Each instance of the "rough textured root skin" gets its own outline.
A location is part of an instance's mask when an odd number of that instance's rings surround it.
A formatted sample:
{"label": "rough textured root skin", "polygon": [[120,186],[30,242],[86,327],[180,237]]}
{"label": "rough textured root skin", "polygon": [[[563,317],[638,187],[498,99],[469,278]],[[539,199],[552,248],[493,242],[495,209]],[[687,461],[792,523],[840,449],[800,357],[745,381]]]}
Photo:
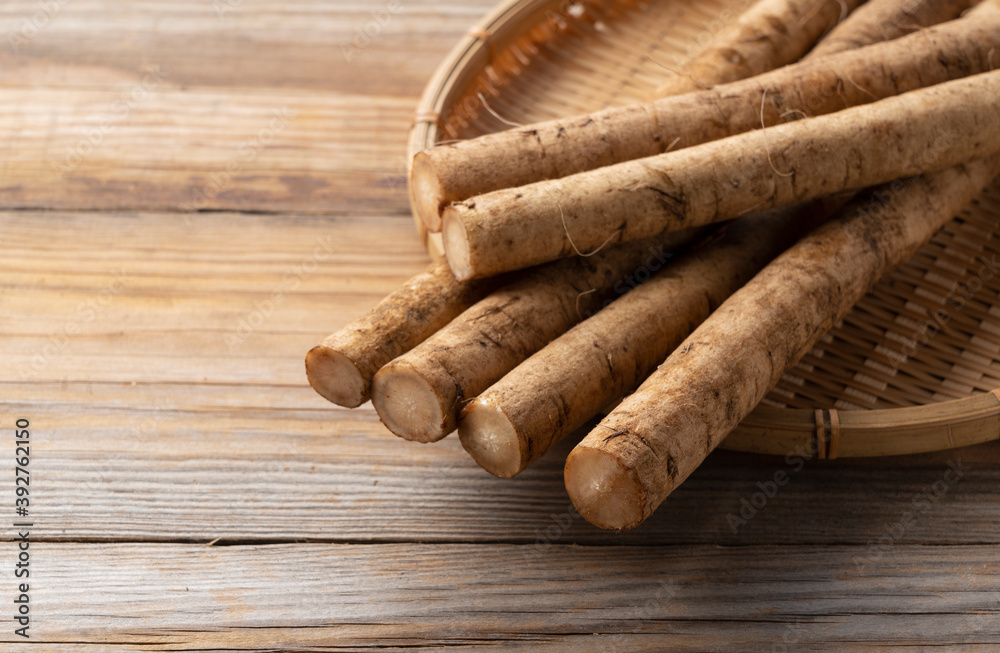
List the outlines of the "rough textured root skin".
{"label": "rough textured root skin", "polygon": [[[581,427],[612,401],[633,391],[697,325],[773,258],[842,204],[845,199],[817,201],[803,207],[772,211],[769,215],[748,217],[733,223],[719,240],[686,255],[541,349],[480,395],[463,410],[458,431],[464,447],[485,470],[506,478],[522,471],[567,434]],[[505,447],[502,452],[493,444],[500,434],[503,440],[516,439],[516,446]],[[503,424],[490,417],[496,412],[503,413]],[[500,453],[516,456],[514,460],[503,459]]]}
{"label": "rough textured root skin", "polygon": [[677,485],[689,475],[718,443],[750,412],[784,373],[889,270],[905,261],[1000,171],[1000,156],[903,181],[892,182],[858,197],[828,222],[784,253],[728,300],[677,349],[640,388],[602,421],[568,456],[565,473],[568,493],[581,514],[602,528],[617,529],[636,527],[637,520],[608,520],[598,504],[604,498],[587,492],[587,479],[579,474],[595,455],[612,456],[641,486],[641,506],[631,506],[645,520]]}
{"label": "rough textured root skin", "polygon": [[764,125],[774,125],[804,116],[824,115],[895,95],[990,70],[989,50],[1000,47],[1000,18],[984,21],[961,20],[856,52],[844,52],[835,58],[795,64],[760,76],[695,93],[613,108],[572,118],[554,120],[436,147],[416,155],[410,189],[422,188],[438,194],[417,204],[429,230],[440,230],[441,220],[438,210],[453,202],[501,189],[518,187],[546,179],[556,179],[588,170],[692,146],[761,128],[761,94],[767,92],[763,110]]}
{"label": "rough textured root skin", "polygon": [[502,283],[504,279],[491,279],[473,282],[458,282],[445,263],[434,263],[384,299],[370,311],[331,335],[307,354],[305,361],[307,378],[316,392],[333,403],[350,408],[359,406],[370,398],[372,378],[382,366],[420,343]]}
{"label": "rough textured root skin", "polygon": [[[441,229],[441,212],[448,204],[493,191],[561,177],[628,160],[647,157],[761,127],[760,94],[766,88],[769,97],[764,110],[764,124],[772,125],[805,115],[816,116],[991,69],[988,52],[1000,44],[996,17],[985,16],[985,1],[978,9],[976,18],[905,36],[892,30],[881,31],[881,12],[866,11],[876,0],[868,0],[802,61],[741,81],[736,81],[701,90],[568,118],[552,120],[432,148],[415,156],[410,179],[411,199],[429,231]],[[940,3],[924,0],[911,14],[921,26],[941,22],[975,0],[946,0]],[[847,48],[875,44],[879,46],[859,53],[847,52]],[[836,60],[816,61],[833,50],[838,54]],[[879,6],[898,5],[901,0],[879,0]],[[826,44],[835,35],[838,44]]]}
{"label": "rough textured root skin", "polygon": [[823,57],[883,41],[889,41],[905,36],[922,27],[928,27],[954,19],[979,2],[979,0],[867,0],[845,20],[838,24],[804,59]]}
{"label": "rough textured root skin", "polygon": [[402,438],[426,441],[440,439],[456,428],[458,415],[465,402],[490,386],[523,360],[599,308],[605,299],[624,287],[623,278],[650,258],[665,259],[668,253],[687,243],[694,235],[681,233],[607,249],[589,258],[575,257],[530,271],[517,281],[501,288],[465,311],[444,328],[406,354],[387,364],[376,374],[375,385],[384,388],[382,394],[405,406],[417,403],[404,397],[404,390],[393,387],[392,377],[402,368],[426,381],[419,394],[431,393],[441,410],[441,420],[438,424],[406,423],[405,418],[392,416],[394,406],[382,401],[378,393],[372,395],[373,403],[387,427]]}
{"label": "rough textured root skin", "polygon": [[844,13],[854,10],[863,0],[760,0],[738,18],[734,24],[720,33],[711,45],[682,66],[676,76],[667,79],[656,91],[656,96],[663,97],[704,89],[715,85],[752,77],[797,61],[813,46],[820,37],[845,17]]}
{"label": "rough textured root skin", "polygon": [[681,150],[517,188],[497,191],[448,207],[444,222],[460,219],[467,242],[469,264],[463,275],[469,278],[483,277],[568,256],[576,249],[586,252],[608,241],[623,242],[732,218],[753,211],[797,203],[845,190],[854,190],[893,179],[952,166],[971,157],[984,157],[1000,149],[1000,70],[926,88],[826,116],[797,121]]}

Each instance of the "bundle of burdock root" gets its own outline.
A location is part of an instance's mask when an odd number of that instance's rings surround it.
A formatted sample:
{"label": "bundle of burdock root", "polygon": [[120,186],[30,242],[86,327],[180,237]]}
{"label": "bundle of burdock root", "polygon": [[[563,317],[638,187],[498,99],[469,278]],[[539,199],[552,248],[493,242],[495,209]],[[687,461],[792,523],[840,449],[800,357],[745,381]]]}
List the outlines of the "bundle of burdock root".
{"label": "bundle of burdock root", "polygon": [[582,516],[602,528],[622,530],[638,526],[756,406],[784,373],[891,269],[905,261],[1000,173],[1000,29],[1000,0],[760,0],[661,88],[655,100],[437,146],[416,156],[412,166],[411,201],[429,230],[442,230],[447,260],[433,265],[307,354],[306,369],[313,388],[334,403],[353,408],[370,399],[386,427],[404,439],[432,443],[457,430],[463,446],[483,469],[502,478],[518,474],[565,436],[620,401],[572,451],[565,465],[566,490]]}

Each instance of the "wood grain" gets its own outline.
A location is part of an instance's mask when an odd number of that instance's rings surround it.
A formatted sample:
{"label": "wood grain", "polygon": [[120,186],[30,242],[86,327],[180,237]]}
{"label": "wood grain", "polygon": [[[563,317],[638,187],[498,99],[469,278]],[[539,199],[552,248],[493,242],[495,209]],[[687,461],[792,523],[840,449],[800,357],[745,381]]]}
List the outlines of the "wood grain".
{"label": "wood grain", "polygon": [[114,2],[56,2],[57,11],[44,12],[36,2],[17,0],[0,8],[0,92],[4,100],[0,115],[0,137],[5,157],[0,172],[0,208],[227,210],[326,212],[409,212],[405,191],[405,141],[420,90],[454,39],[441,34],[460,34],[490,3],[482,1],[455,6],[407,0],[364,48],[355,48],[356,30],[364,30],[386,3],[310,2],[244,4],[243,0],[152,1],[133,6]]}
{"label": "wood grain", "polygon": [[50,645],[23,645],[1,630],[0,639],[10,651],[58,651],[70,646],[89,651],[293,650],[308,651],[431,648],[478,650],[488,646],[547,651],[584,650],[758,651],[787,650],[833,651],[868,650],[889,639],[901,650],[987,651],[1000,635],[1000,564],[994,547],[897,547],[872,566],[857,566],[858,547],[816,547],[790,550],[783,547],[522,547],[506,545],[294,545],[227,547],[133,544],[93,545],[40,545],[34,550],[45,571],[33,584],[33,605],[38,617],[31,633]]}
{"label": "wood grain", "polygon": [[[368,406],[353,412],[328,408],[306,387],[277,383],[82,383],[72,391],[53,383],[39,384],[33,391],[13,391],[8,413],[29,416],[36,430],[33,469],[37,483],[35,513],[47,526],[38,536],[47,540],[101,540],[207,542],[221,537],[226,542],[353,541],[498,542],[528,543],[553,539],[566,543],[609,544],[694,543],[864,543],[884,537],[895,523],[915,517],[893,541],[913,543],[997,544],[997,445],[883,461],[809,461],[796,457],[786,460],[719,452],[697,471],[643,529],[621,536],[595,530],[572,513],[560,478],[568,441],[517,480],[506,481],[488,476],[469,459],[455,439],[424,446],[399,441],[384,429]],[[938,494],[934,488],[949,473],[949,462],[961,465],[962,478]]]}
{"label": "wood grain", "polygon": [[[42,4],[13,0],[0,5],[0,403],[0,434],[22,415],[32,420],[32,640],[26,644],[0,628],[3,651],[349,650],[437,647],[593,651],[773,651],[789,637],[791,650],[996,650],[1000,584],[996,554],[1000,445],[885,460],[803,461],[718,452],[642,530],[620,537],[595,530],[570,513],[560,473],[570,440],[516,480],[494,479],[472,464],[455,439],[424,447],[389,436],[368,405],[350,412],[323,401],[306,384],[302,357],[321,338],[367,309],[427,263],[408,210],[401,158],[416,98],[445,52],[493,3],[408,0],[378,38],[347,62],[341,48],[384,2],[233,0],[220,19],[212,0],[66,1],[16,53],[8,40]],[[295,115],[249,158],[240,151],[285,106]],[[115,105],[152,71],[169,73],[124,115]],[[59,177],[57,164],[110,120],[91,152]],[[13,564],[15,532],[0,528],[0,568]],[[237,165],[212,197],[198,195],[235,160]],[[955,461],[961,461],[962,479],[934,494]],[[790,479],[772,497],[764,496],[780,471]],[[11,497],[11,476],[0,471],[0,495]],[[14,588],[10,575],[0,585],[5,602]]]}
{"label": "wood grain", "polygon": [[[426,262],[407,217],[203,214],[189,226],[165,213],[40,213],[0,213],[9,240],[0,257],[4,310],[22,317],[2,323],[0,350],[7,374],[2,403],[9,415],[25,415],[35,426],[39,518],[49,525],[41,537],[58,540],[255,541],[358,541],[535,542],[569,509],[560,473],[570,440],[522,477],[506,482],[483,473],[452,438],[435,446],[406,443],[388,434],[369,405],[350,412],[323,401],[306,385],[303,364],[304,353],[329,332],[361,313]],[[993,445],[888,461],[883,468],[864,461],[815,461],[719,454],[691,478],[644,530],[623,536],[603,533],[576,519],[558,538],[565,543],[867,543],[908,510],[909,502],[944,475],[949,461],[960,461],[971,469],[902,536],[902,542],[997,543],[995,492],[1000,445]],[[768,482],[782,470],[790,479],[745,525],[732,523]],[[120,293],[104,293],[123,269]]]}
{"label": "wood grain", "polygon": [[[283,92],[307,89],[368,97],[389,96],[415,98],[457,36],[493,5],[489,0],[452,3],[429,0],[406,0],[370,43],[349,56],[358,30],[364,31],[374,12],[386,10],[388,1],[308,0],[275,1],[271,0],[147,0],[125,3],[106,0],[56,2],[60,9],[34,17],[42,8],[33,0],[7,0],[0,9],[0,29],[3,60],[9,65],[0,66],[0,83],[16,86],[131,86],[137,69],[158,64],[171,74],[171,81],[183,87],[264,89],[277,96]],[[43,27],[35,33],[24,25],[25,18]],[[11,35],[19,44],[14,51]],[[29,38],[21,43],[22,30]]]}

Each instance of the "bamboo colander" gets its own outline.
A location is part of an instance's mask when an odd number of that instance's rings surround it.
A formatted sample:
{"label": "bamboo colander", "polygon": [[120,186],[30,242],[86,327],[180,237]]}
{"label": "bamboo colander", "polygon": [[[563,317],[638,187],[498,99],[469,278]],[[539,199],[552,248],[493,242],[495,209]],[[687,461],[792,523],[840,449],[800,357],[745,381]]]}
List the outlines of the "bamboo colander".
{"label": "bamboo colander", "polygon": [[[906,264],[886,278],[794,368],[721,446],[730,449],[780,455],[805,451],[824,458],[907,454],[959,447],[1000,438],[1000,239],[997,235],[1000,212],[1000,183],[998,179]],[[434,75],[420,103],[409,141],[409,156],[443,140],[462,139],[545,119],[574,115],[647,98],[655,87],[750,3],[746,0],[667,0],[648,2],[597,0],[516,0],[502,4],[464,36]],[[431,255],[440,256],[440,234],[426,234],[418,218],[418,228]]]}

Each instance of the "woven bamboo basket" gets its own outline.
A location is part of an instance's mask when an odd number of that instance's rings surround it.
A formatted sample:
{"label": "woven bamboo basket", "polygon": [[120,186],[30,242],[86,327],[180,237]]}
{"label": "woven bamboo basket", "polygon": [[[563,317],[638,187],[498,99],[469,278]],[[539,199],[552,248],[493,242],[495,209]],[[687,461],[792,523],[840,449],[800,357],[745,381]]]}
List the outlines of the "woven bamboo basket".
{"label": "woven bamboo basket", "polygon": [[[961,447],[1000,438],[1000,242],[1000,183],[998,179],[906,264],[887,277],[793,369],[789,370],[756,410],[721,445],[726,449],[779,455],[807,452],[822,458],[898,455]],[[502,4],[463,37],[434,75],[420,103],[409,140],[409,156],[442,141],[468,138],[536,121],[579,114],[647,98],[659,83],[749,4],[748,0],[667,0],[649,2],[598,0],[515,0]],[[427,234],[417,218],[418,231],[432,256],[441,256],[440,234]]]}

